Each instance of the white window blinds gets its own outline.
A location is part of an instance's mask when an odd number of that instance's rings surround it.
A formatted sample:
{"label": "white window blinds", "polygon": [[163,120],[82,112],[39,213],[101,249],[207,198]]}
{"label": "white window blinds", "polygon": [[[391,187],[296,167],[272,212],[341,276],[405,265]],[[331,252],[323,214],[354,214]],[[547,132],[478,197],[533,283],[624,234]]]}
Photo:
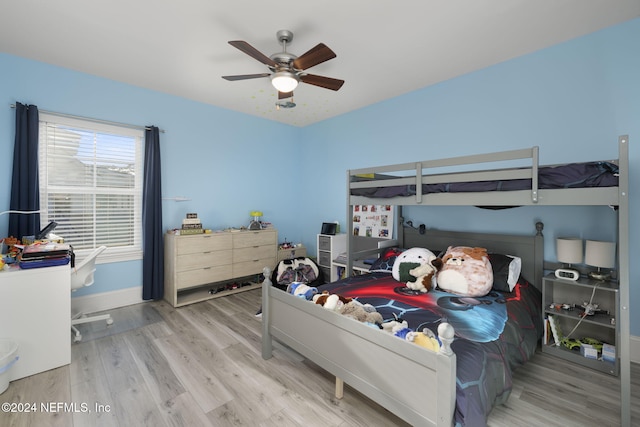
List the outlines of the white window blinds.
{"label": "white window blinds", "polygon": [[80,119],[41,113],[39,138],[40,196],[41,209],[45,209],[47,213],[41,215],[43,225],[55,220],[58,224],[54,232],[73,246],[75,251],[89,250],[105,244],[110,249],[104,253],[107,258],[117,257],[123,259],[140,258],[142,253],[141,232],[141,216],[143,153],[144,130]]}

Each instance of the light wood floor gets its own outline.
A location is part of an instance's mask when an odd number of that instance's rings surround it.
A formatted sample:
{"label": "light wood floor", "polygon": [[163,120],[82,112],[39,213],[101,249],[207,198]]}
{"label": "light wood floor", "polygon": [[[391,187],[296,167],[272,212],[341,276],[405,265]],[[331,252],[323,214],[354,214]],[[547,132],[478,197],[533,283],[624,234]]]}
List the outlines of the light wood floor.
{"label": "light wood floor", "polygon": [[[253,316],[260,303],[260,289],[175,309],[163,302],[151,302],[110,311],[116,322],[108,328],[102,323],[82,325],[83,342],[72,345],[72,361],[70,365],[12,382],[7,391],[0,396],[0,403],[36,403],[37,411],[29,413],[0,413],[0,426],[123,426],[279,426],[403,426],[407,424],[346,386],[344,399],[337,401],[332,396],[334,389],[333,378],[318,368],[282,346],[276,346],[273,359],[266,361],[261,358],[261,322]],[[507,404],[496,407],[489,417],[489,426],[619,426],[619,382],[614,378],[538,353],[528,364],[516,371],[513,392]],[[633,423],[640,426],[640,366],[633,364],[632,369]],[[42,413],[40,403],[47,403],[59,412]],[[426,385],[425,399],[431,398]]]}

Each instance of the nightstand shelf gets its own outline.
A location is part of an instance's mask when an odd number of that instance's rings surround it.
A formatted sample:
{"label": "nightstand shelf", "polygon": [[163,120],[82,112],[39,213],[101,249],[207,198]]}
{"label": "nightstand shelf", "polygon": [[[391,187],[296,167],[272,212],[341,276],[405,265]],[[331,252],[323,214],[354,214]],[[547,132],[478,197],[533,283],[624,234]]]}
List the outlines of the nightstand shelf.
{"label": "nightstand shelf", "polygon": [[[543,312],[546,320],[552,317],[559,329],[558,334],[560,338],[570,334],[569,338],[580,340],[587,338],[592,338],[604,343],[614,346],[617,351],[619,332],[619,328],[616,317],[619,312],[619,284],[614,282],[603,282],[581,277],[576,281],[558,278],[551,273],[543,278]],[[613,375],[619,375],[619,360],[616,352],[615,361],[606,361],[602,359],[602,352],[598,353],[598,360],[582,356],[579,345],[574,349],[570,349],[562,345],[556,345],[551,330],[546,334],[547,342],[543,342],[542,351],[584,366]],[[595,314],[585,316],[583,306],[590,301],[598,306],[598,310]]]}

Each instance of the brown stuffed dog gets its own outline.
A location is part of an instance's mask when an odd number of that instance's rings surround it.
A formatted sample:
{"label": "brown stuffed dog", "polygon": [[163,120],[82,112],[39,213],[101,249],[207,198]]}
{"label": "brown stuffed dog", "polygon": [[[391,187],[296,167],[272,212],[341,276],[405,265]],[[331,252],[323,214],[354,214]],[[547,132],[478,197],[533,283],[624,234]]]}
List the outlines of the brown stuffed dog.
{"label": "brown stuffed dog", "polygon": [[330,295],[328,291],[324,291],[320,294],[313,295],[313,302],[322,306],[326,309],[336,311],[340,309],[344,305],[352,301],[352,299],[347,297],[342,296],[337,294],[331,294]]}

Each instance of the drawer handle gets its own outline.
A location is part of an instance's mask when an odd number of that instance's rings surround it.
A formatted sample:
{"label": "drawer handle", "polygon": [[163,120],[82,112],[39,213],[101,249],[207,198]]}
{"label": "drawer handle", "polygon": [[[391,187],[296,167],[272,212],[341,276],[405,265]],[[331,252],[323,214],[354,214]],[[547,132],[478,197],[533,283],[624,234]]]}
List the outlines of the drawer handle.
{"label": "drawer handle", "polygon": [[204,235],[203,238],[210,238],[213,236],[211,235]]}
{"label": "drawer handle", "polygon": [[203,269],[207,270],[212,268],[210,267],[204,267]]}

